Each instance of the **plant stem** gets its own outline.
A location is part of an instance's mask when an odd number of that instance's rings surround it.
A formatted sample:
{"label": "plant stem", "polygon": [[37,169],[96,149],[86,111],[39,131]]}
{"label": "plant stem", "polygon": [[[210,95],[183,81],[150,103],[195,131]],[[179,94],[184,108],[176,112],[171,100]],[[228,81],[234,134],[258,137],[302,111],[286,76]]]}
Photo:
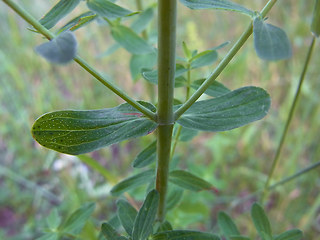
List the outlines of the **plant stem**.
{"label": "plant stem", "polygon": [[[108,88],[117,95],[124,100],[151,119],[155,120],[157,115],[133,99],[122,90],[118,88],[118,87],[101,76],[97,71],[81,58],[78,56],[74,58],[75,63],[76,62],[96,79]],[[42,25],[32,16],[26,11],[17,4],[10,0],[3,0],[4,4],[5,3],[14,11],[27,22],[33,26],[37,31],[43,35],[49,40],[53,39],[56,36],[48,30]]]}
{"label": "plant stem", "polygon": [[160,199],[157,218],[161,223],[165,218],[165,208],[168,180],[168,176],[170,155],[172,132],[174,123],[173,104],[174,82],[175,68],[176,34],[176,26],[177,4],[176,0],[159,0],[158,3],[158,110],[157,114],[159,127],[157,132],[158,136],[157,146],[158,154],[156,188],[160,195]]}
{"label": "plant stem", "polygon": [[271,179],[273,175],[278,162],[279,162],[279,159],[282,148],[285,141],[292,118],[297,105],[297,104],[300,94],[303,82],[304,82],[305,75],[310,61],[315,43],[315,37],[313,37],[311,42],[309,48],[307,55],[302,72],[300,77],[299,82],[294,99],[289,112],[288,116],[279,144],[274,158],[272,164],[270,172],[269,172],[267,180],[265,184],[264,189],[261,200],[263,202],[266,195],[268,191]]}
{"label": "plant stem", "polygon": [[[251,22],[247,28],[227,54],[212,73],[211,74],[203,83],[197,90],[180,108],[175,111],[175,120],[177,120],[187,109],[191,107],[196,100],[205,92],[212,83],[220,74],[229,63],[244,44],[252,33],[252,29],[253,25],[251,20]],[[266,15],[277,1],[278,0],[269,0],[269,1],[265,6],[260,13],[261,17],[265,17]]]}

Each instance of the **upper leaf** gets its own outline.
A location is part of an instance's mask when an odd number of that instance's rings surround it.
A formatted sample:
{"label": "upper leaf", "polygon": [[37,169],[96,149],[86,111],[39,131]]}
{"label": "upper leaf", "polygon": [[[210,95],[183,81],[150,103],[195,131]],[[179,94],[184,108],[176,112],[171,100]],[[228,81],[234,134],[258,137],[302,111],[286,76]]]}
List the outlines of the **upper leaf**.
{"label": "upper leaf", "polygon": [[103,223],[101,227],[101,232],[103,235],[107,240],[118,240],[120,236],[116,231],[111,225],[107,223]]}
{"label": "upper leaf", "polygon": [[320,1],[318,0],[315,1],[315,2],[313,14],[311,25],[311,32],[317,37],[319,37],[320,33]]}
{"label": "upper leaf", "polygon": [[270,223],[263,209],[258,203],[254,203],[252,206],[251,211],[251,216],[255,226],[261,238],[264,239],[267,237],[270,237],[268,238],[272,239],[272,232]]}
{"label": "upper leaf", "polygon": [[[206,94],[213,97],[218,97],[225,94],[230,92],[230,90],[221,83],[217,81],[214,81],[207,89],[205,92],[205,94]],[[201,79],[197,80],[196,79],[193,83],[192,81],[191,87],[195,89],[198,89],[202,84],[205,80],[206,79]]]}
{"label": "upper leaf", "polygon": [[193,57],[188,61],[191,62],[191,68],[193,69],[203,67],[211,64],[217,60],[218,55],[217,51],[213,50],[209,50],[202,52]]}
{"label": "upper leaf", "polygon": [[133,31],[137,33],[141,33],[144,29],[145,30],[148,25],[153,18],[154,14],[153,7],[151,7],[144,10],[144,11],[140,13],[138,18],[130,25],[132,26],[130,26]]}
{"label": "upper leaf", "polygon": [[240,234],[239,231],[230,216],[223,212],[219,212],[218,217],[218,222],[219,226],[227,240],[230,240],[232,235],[238,235]]}
{"label": "upper leaf", "polygon": [[[78,111],[70,110],[53,112],[45,114],[36,120],[32,129],[32,133],[35,140],[45,147],[52,149],[59,152],[75,155],[90,152],[109,145],[115,143],[131,138],[133,138],[149,134],[157,127],[156,123],[143,116],[138,110],[126,103],[114,108],[98,110]],[[154,110],[154,106],[150,104],[144,103],[149,109]]]}
{"label": "upper leaf", "polygon": [[219,240],[221,239],[217,236],[213,234],[202,232],[186,230],[175,230],[171,231],[161,232],[153,235],[152,238],[154,240],[201,240]]}
{"label": "upper leaf", "polygon": [[242,13],[250,16],[254,16],[254,12],[238,4],[225,0],[180,0],[180,2],[191,9],[214,9],[223,10],[234,11]]}
{"label": "upper leaf", "polygon": [[99,15],[99,16],[108,18],[109,19],[113,19],[130,15],[133,12],[117,5],[107,0],[87,0],[87,4],[88,8]]}
{"label": "upper leaf", "polygon": [[127,201],[120,199],[121,200],[117,201],[117,205],[118,211],[117,211],[119,219],[122,225],[126,231],[129,235],[130,236],[132,235],[132,231],[134,226],[134,222],[137,215],[137,210],[128,203]]}
{"label": "upper leaf", "polygon": [[274,237],[274,240],[301,240],[303,236],[303,234],[301,230],[297,229],[291,229],[293,230],[289,230],[285,232]]}
{"label": "upper leaf", "polygon": [[216,98],[197,102],[192,105],[177,121],[180,125],[189,128],[207,131],[225,131],[239,127],[262,118],[266,115],[270,105],[270,98],[268,93],[263,89],[256,87],[243,87]]}
{"label": "upper leaf", "polygon": [[141,152],[140,152],[134,160],[132,165],[136,168],[142,168],[150,164],[156,160],[156,148],[157,142],[155,141],[149,145]]}
{"label": "upper leaf", "polygon": [[59,32],[62,32],[68,30],[74,31],[84,26],[92,21],[97,18],[97,15],[91,11],[86,11],[88,12],[83,13],[71,20],[69,22],[59,29]]}

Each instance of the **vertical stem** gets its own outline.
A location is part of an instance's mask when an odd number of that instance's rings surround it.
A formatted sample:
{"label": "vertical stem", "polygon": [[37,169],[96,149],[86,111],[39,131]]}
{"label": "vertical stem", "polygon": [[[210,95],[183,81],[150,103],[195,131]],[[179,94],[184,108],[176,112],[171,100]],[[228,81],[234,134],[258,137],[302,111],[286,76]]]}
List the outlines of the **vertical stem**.
{"label": "vertical stem", "polygon": [[160,195],[160,199],[158,211],[158,221],[163,221],[165,217],[165,208],[168,179],[168,174],[170,155],[172,131],[174,123],[173,104],[174,82],[175,68],[176,34],[176,20],[177,4],[176,0],[159,0],[158,3],[158,110],[157,114],[159,127],[158,128],[158,139],[157,144],[158,154],[157,171],[156,188]]}

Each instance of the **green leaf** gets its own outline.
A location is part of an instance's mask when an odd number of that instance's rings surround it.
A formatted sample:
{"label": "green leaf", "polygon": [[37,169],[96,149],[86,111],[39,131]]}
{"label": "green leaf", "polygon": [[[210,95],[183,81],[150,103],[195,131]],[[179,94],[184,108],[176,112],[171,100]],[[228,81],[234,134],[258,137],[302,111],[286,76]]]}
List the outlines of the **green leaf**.
{"label": "green leaf", "polygon": [[132,231],[134,226],[134,222],[137,215],[137,210],[128,203],[127,201],[120,199],[121,200],[117,201],[117,209],[118,209],[117,213],[121,223],[125,230],[129,235],[130,236],[132,235]]}
{"label": "green leaf", "polygon": [[[156,123],[142,116],[142,114],[127,103],[114,108],[98,110],[78,111],[70,110],[48,113],[37,119],[32,128],[32,133],[35,140],[45,147],[64,153],[75,155],[90,152],[117,142],[149,134],[157,127]],[[140,102],[151,110],[155,110],[154,105],[144,102]]]}
{"label": "green leaf", "polygon": [[183,41],[182,44],[184,55],[187,59],[191,59],[192,55],[192,54],[188,47],[187,48],[187,44]]}
{"label": "green leaf", "polygon": [[251,17],[254,15],[254,12],[238,4],[225,0],[180,0],[180,2],[186,6],[191,9],[214,9],[221,10],[234,11],[242,13],[247,15]]}
{"label": "green leaf", "polygon": [[270,105],[270,98],[268,93],[263,89],[256,87],[243,87],[216,98],[197,102],[192,105],[176,122],[184,127],[194,129],[206,131],[225,131],[239,127],[262,118],[266,115]]}
{"label": "green leaf", "polygon": [[120,235],[119,235],[116,231],[111,225],[107,223],[103,223],[101,227],[101,232],[106,239],[109,240],[119,240]]}
{"label": "green leaf", "polygon": [[153,18],[154,14],[153,12],[153,8],[151,7],[144,10],[144,11],[140,13],[138,18],[131,24],[131,28],[134,32],[139,33],[140,33],[147,28],[148,25]]}
{"label": "green leaf", "polygon": [[264,239],[266,238],[266,235],[272,239],[272,232],[269,220],[265,213],[263,209],[258,203],[254,203],[252,206],[251,211],[251,216],[255,226],[261,238]]}
{"label": "green leaf", "polygon": [[121,25],[116,25],[111,27],[111,33],[114,39],[124,48],[128,51],[133,54],[145,54],[153,52],[155,52],[155,49],[150,45],[136,33],[131,29],[125,26]]}
{"label": "green leaf", "polygon": [[250,240],[250,238],[245,236],[238,235],[237,235],[230,236],[230,239],[233,240]]}
{"label": "green leaf", "polygon": [[47,233],[38,238],[35,239],[37,240],[59,240],[60,236],[59,238],[59,233],[53,232],[49,232],[51,233]]}
{"label": "green leaf", "polygon": [[68,30],[74,31],[84,26],[97,18],[97,15],[94,13],[90,11],[88,11],[78,16],[70,21],[62,27],[60,28],[58,32],[60,33],[61,32]]}
{"label": "green leaf", "polygon": [[196,176],[189,172],[181,170],[174,170],[169,173],[169,181],[174,184],[178,186],[195,192],[203,190],[209,190],[213,188],[212,184]]}
{"label": "green leaf", "polygon": [[237,228],[235,224],[229,215],[228,215],[224,212],[219,212],[218,217],[218,224],[220,229],[222,230],[223,234],[226,238],[228,240],[232,239],[231,236],[234,235],[238,235],[240,234],[238,229]]}
{"label": "green leaf", "polygon": [[141,75],[141,71],[144,69],[150,69],[154,67],[154,66],[157,62],[157,54],[154,52],[153,52],[146,54],[132,55],[131,59],[130,60],[130,68],[131,76],[133,80],[137,80]]}
{"label": "green leaf", "polygon": [[79,234],[84,226],[85,224],[88,220],[93,212],[95,208],[95,204],[93,203],[87,203],[85,204],[74,212],[66,221],[66,222],[62,224],[58,229],[62,231],[71,234]]}
{"label": "green leaf", "polygon": [[50,213],[48,217],[46,218],[47,224],[48,225],[50,229],[57,229],[61,222],[61,219],[58,213],[57,209],[53,209]]}
{"label": "green leaf", "polygon": [[99,15],[99,16],[108,18],[109,19],[114,19],[123,17],[132,14],[132,11],[126,9],[119,6],[115,4],[110,1],[106,0],[87,0],[87,4],[88,8]]}
{"label": "green leaf", "polygon": [[156,149],[157,143],[158,142],[154,141],[149,145],[141,152],[140,152],[134,160],[133,163],[133,167],[136,168],[142,168],[149,165],[150,164],[156,160]]}
{"label": "green leaf", "polygon": [[253,22],[253,28],[254,46],[257,54],[260,58],[264,60],[273,61],[290,58],[292,54],[291,47],[289,40],[285,32],[281,29],[277,27],[270,24],[265,23],[260,17],[256,17]]}
{"label": "green leaf", "polygon": [[183,191],[183,189],[179,187],[174,187],[173,185],[171,186],[170,187],[167,196],[166,209],[167,211],[172,209],[179,204],[183,196],[184,189]]}
{"label": "green leaf", "polygon": [[65,64],[69,62],[76,56],[77,48],[77,43],[76,39],[74,35],[71,31],[65,31],[50,41],[42,44],[36,47],[35,50],[38,54],[45,58],[48,61],[52,63],[63,64]]}
{"label": "green leaf", "polygon": [[220,238],[216,235],[208,233],[195,231],[185,230],[172,230],[174,231],[169,231],[158,233],[152,236],[152,240],[220,240]]}
{"label": "green leaf", "polygon": [[320,33],[320,2],[319,0],[315,0],[315,2],[313,14],[311,25],[311,32],[317,37],[319,37]]}
{"label": "green leaf", "polygon": [[297,229],[291,229],[293,230],[289,230],[285,232],[274,237],[274,240],[301,240],[303,236],[303,234],[301,230]]}
{"label": "green leaf", "polygon": [[196,136],[197,136],[198,132],[198,131],[193,129],[187,128],[182,127],[179,138],[179,141],[186,142],[190,141],[191,140]]}
{"label": "green leaf", "polygon": [[55,26],[57,22],[69,13],[79,4],[80,0],[60,0],[53,8],[49,10],[49,12],[45,14],[46,15],[39,20],[39,21],[42,25],[48,29],[50,29],[54,26]]}
{"label": "green leaf", "polygon": [[172,231],[173,229],[171,224],[169,223],[171,222],[165,221],[163,222],[156,222],[158,223],[155,223],[159,225],[155,225],[155,226],[156,231],[154,232],[158,233],[168,231]]}
{"label": "green leaf", "polygon": [[194,69],[202,67],[213,64],[217,59],[218,58],[218,54],[217,51],[213,50],[209,50],[202,52],[196,55],[189,60],[191,63],[191,68]]}
{"label": "green leaf", "polygon": [[[205,94],[206,94],[213,97],[218,97],[230,92],[230,90],[222,84],[220,82],[214,81],[205,92]],[[206,79],[197,79],[199,80],[195,80],[191,85],[191,87],[197,90],[203,83]]]}
{"label": "green leaf", "polygon": [[132,235],[132,239],[135,240],[145,240],[151,234],[153,229],[152,227],[154,223],[156,217],[159,201],[159,193],[155,190],[151,190],[148,194],[140,210],[139,211],[134,223],[134,226]]}
{"label": "green leaf", "polygon": [[145,184],[149,182],[153,179],[155,175],[154,170],[151,169],[140,173],[130,177],[122,181],[116,185],[111,189],[111,193],[116,196],[121,194],[131,189],[141,185]]}

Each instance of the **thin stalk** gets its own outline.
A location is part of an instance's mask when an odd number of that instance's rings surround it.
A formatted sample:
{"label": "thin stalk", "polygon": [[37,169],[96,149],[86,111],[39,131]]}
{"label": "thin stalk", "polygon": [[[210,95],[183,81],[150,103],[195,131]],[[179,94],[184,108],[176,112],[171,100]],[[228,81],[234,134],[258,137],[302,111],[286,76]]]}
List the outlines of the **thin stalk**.
{"label": "thin stalk", "polygon": [[290,123],[291,123],[294,112],[296,108],[297,104],[300,94],[303,82],[304,82],[306,72],[310,61],[315,43],[315,37],[313,37],[311,42],[309,48],[305,62],[303,68],[299,81],[299,82],[293,102],[291,106],[287,120],[277,149],[276,152],[275,156],[273,160],[270,172],[269,172],[267,180],[265,184],[264,189],[261,200],[263,202],[264,198],[265,198],[269,188],[270,182],[276,168],[277,164],[278,164],[281,151],[287,135]]}
{"label": "thin stalk", "polygon": [[159,207],[158,209],[157,220],[161,222],[165,219],[165,210],[166,196],[168,184],[168,176],[170,156],[172,133],[174,123],[173,104],[175,65],[176,37],[177,0],[159,0],[158,3],[158,110],[157,114],[159,126],[157,130],[158,136],[157,146],[158,154],[156,188],[160,195]]}
{"label": "thin stalk", "polygon": [[[76,62],[96,79],[108,88],[117,95],[124,100],[151,119],[155,120],[157,115],[133,99],[122,90],[118,88],[118,87],[101,76],[97,71],[81,58],[78,56],[74,58],[75,63]],[[56,36],[48,30],[42,25],[32,16],[26,11],[17,4],[10,0],[3,0],[4,4],[5,3],[14,11],[27,22],[35,28],[35,29],[49,40],[53,39]]]}
{"label": "thin stalk", "polygon": [[[225,68],[248,39],[252,33],[252,29],[253,25],[251,20],[251,22],[247,28],[243,33],[238,40],[223,59],[216,68],[197,90],[180,108],[175,111],[175,120],[177,120],[187,109],[191,107],[196,100],[207,90],[214,80],[218,79],[217,78],[220,74]],[[260,13],[261,17],[265,17],[266,15],[277,1],[278,0],[269,0],[269,1],[265,6]]]}

